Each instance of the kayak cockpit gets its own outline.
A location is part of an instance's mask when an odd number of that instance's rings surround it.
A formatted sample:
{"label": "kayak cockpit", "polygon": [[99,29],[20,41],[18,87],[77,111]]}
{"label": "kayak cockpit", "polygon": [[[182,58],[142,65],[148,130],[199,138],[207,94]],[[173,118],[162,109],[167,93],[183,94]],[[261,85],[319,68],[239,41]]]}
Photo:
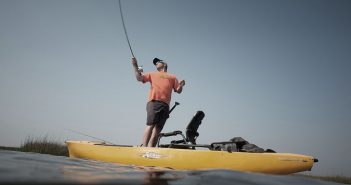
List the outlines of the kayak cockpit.
{"label": "kayak cockpit", "polygon": [[[271,153],[275,153],[275,151],[271,149],[267,149],[265,150],[253,144],[248,142],[240,137],[235,137],[228,141],[220,142],[216,142],[209,144],[196,144],[196,140],[199,135],[198,131],[197,131],[205,115],[203,111],[197,111],[189,123],[186,128],[185,136],[182,131],[178,130],[172,132],[164,133],[160,133],[158,139],[156,146],[162,148],[186,149],[205,148],[216,151],[240,152],[264,153],[264,152]],[[174,140],[167,144],[161,144],[160,142],[161,138],[168,137],[178,136],[178,135],[182,136],[180,140]]]}

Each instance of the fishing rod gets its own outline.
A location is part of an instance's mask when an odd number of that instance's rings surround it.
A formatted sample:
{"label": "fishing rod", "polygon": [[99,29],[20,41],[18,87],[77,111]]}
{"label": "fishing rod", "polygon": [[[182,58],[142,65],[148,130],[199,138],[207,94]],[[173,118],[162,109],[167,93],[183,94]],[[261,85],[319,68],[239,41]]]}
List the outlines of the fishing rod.
{"label": "fishing rod", "polygon": [[131,53],[133,57],[134,58],[135,58],[131,45],[129,39],[126,28],[123,14],[122,10],[121,1],[122,0],[119,0],[119,6],[121,18],[125,34],[127,42],[128,42],[129,48]]}
{"label": "fishing rod", "polygon": [[89,135],[81,132],[70,129],[66,129],[64,130],[70,131],[77,134],[89,137],[95,139],[100,140],[98,141],[103,141],[105,143],[113,144],[114,145],[118,145],[111,142],[105,140],[92,136]]}

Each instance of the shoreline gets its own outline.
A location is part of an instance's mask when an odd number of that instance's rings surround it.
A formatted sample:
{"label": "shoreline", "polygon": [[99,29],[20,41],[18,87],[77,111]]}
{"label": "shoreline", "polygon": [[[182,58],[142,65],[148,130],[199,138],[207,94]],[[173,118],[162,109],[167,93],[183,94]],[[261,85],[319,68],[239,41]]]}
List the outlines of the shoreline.
{"label": "shoreline", "polygon": [[0,146],[0,150],[7,150],[16,151],[20,151],[20,147],[12,147]]}
{"label": "shoreline", "polygon": [[334,176],[326,176],[310,175],[301,174],[297,174],[295,175],[309,178],[311,178],[325,181],[332,182],[346,184],[351,184],[351,177],[341,176],[338,175]]}
{"label": "shoreline", "polygon": [[25,141],[19,147],[15,147],[11,146],[12,147],[4,146],[0,146],[0,149],[24,152],[30,152],[37,153],[54,155],[59,156],[67,156],[68,158],[68,150],[67,146],[63,143],[52,139],[48,139],[48,135],[43,137],[26,137]]}

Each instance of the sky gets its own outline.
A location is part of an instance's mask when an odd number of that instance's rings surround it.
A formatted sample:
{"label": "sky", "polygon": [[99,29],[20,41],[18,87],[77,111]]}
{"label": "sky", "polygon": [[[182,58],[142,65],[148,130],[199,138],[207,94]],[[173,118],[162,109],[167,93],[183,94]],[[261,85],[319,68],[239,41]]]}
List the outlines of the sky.
{"label": "sky", "polygon": [[[226,141],[239,136],[263,148],[270,148],[280,152],[296,153],[314,156],[321,161],[314,166],[311,174],[322,175],[340,175],[351,176],[351,143],[351,82],[351,0],[264,0],[179,0],[175,1],[153,0],[146,1],[122,0],[123,13],[129,38],[135,55],[145,72],[154,71],[153,58],[157,57],[168,62],[168,72],[176,75],[179,80],[185,79],[186,83],[181,94],[173,93],[171,106],[176,101],[181,104],[172,112],[164,128],[164,132],[184,130],[196,111],[202,110],[206,115],[200,127],[197,143],[208,144],[213,142]],[[146,120],[146,105],[149,86],[136,81],[131,63],[131,55],[124,33],[117,0],[0,0],[0,146],[19,146],[29,137],[44,137],[63,142],[67,140],[97,140],[71,131],[76,131],[118,144],[140,145]]]}

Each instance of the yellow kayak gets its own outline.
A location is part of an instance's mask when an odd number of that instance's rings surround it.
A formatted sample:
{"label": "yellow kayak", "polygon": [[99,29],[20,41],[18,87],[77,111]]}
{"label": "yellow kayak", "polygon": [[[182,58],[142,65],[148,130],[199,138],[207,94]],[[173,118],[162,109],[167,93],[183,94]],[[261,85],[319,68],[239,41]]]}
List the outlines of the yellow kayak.
{"label": "yellow kayak", "polygon": [[103,142],[83,141],[66,141],[68,148],[70,158],[80,158],[108,162],[130,165],[143,166],[151,166],[167,168],[178,170],[194,170],[223,169],[247,172],[253,172],[271,174],[288,174],[311,170],[313,165],[317,160],[310,156],[287,153],[262,153],[236,152],[205,150],[181,149],[170,148],[126,146],[120,145],[108,145]]}

